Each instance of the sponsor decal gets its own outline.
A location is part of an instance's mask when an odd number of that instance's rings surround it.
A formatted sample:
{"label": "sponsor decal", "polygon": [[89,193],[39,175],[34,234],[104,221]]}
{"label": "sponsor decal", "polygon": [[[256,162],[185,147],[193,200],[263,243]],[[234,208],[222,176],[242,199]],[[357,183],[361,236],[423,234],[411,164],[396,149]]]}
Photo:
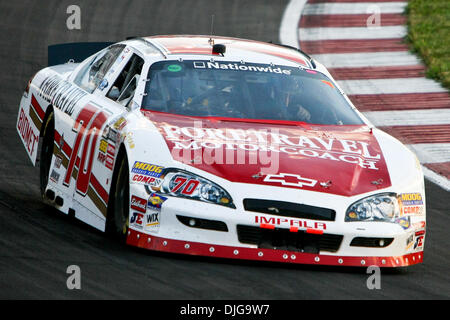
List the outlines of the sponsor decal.
{"label": "sponsor decal", "polygon": [[59,169],[61,167],[62,161],[62,157],[58,155],[56,155],[55,158],[54,164],[54,168]]}
{"label": "sponsor decal", "polygon": [[132,195],[130,205],[131,209],[141,212],[145,213],[147,208],[147,202],[146,200],[136,196]]}
{"label": "sponsor decal", "polygon": [[184,195],[192,195],[197,188],[200,184],[200,181],[199,181],[195,179],[189,179],[183,176],[178,176],[173,180],[174,184],[172,186],[171,184],[170,192],[174,193],[178,193],[179,192]]}
{"label": "sponsor decal", "polygon": [[143,227],[144,219],[145,215],[143,213],[133,212],[130,218],[130,226],[137,227],[135,228],[142,229]]}
{"label": "sponsor decal", "polygon": [[423,202],[422,197],[420,193],[403,193],[405,194],[400,194],[399,197],[401,201],[404,206],[412,206],[423,205]]}
{"label": "sponsor decal", "polygon": [[87,95],[87,93],[67,81],[62,79],[58,75],[54,75],[46,78],[41,84],[39,88],[39,96],[47,101],[57,108],[70,116],[73,114],[76,105],[81,99]]}
{"label": "sponsor decal", "polygon": [[423,206],[406,206],[401,209],[401,215],[422,215],[423,213]]}
{"label": "sponsor decal", "polygon": [[132,135],[133,137],[133,133],[131,132],[127,133],[127,134],[125,138],[127,142],[130,149],[134,149],[135,145],[134,141]]}
{"label": "sponsor decal", "polygon": [[108,85],[108,81],[105,79],[103,79],[98,88],[99,90],[103,91]]}
{"label": "sponsor decal", "polygon": [[193,67],[197,69],[220,69],[224,70],[245,71],[270,73],[272,73],[291,75],[291,70],[279,67],[276,67],[268,65],[256,65],[245,63],[247,64],[239,63],[225,63],[215,62],[197,61],[193,61]]}
{"label": "sponsor decal", "polygon": [[409,215],[408,217],[397,218],[395,222],[401,226],[402,228],[406,230],[406,229],[410,228],[411,224],[410,219]]}
{"label": "sponsor decal", "polygon": [[97,160],[104,165],[105,165],[106,158],[106,154],[105,154],[101,152],[99,152],[98,155]]}
{"label": "sponsor decal", "polygon": [[182,66],[180,65],[169,65],[167,68],[168,71],[173,72],[178,72],[182,70]]}
{"label": "sponsor decal", "polygon": [[148,213],[146,216],[146,222],[145,226],[147,231],[157,231],[159,228],[159,223],[160,225],[159,218],[159,212],[155,212],[151,213]]}
{"label": "sponsor decal", "polygon": [[127,125],[127,122],[125,118],[121,117],[113,124],[113,128],[120,131]]}
{"label": "sponsor decal", "polygon": [[414,234],[412,234],[407,238],[406,245],[406,249],[407,251],[411,249],[414,242]]}
{"label": "sponsor decal", "polygon": [[414,249],[417,250],[423,249],[424,235],[421,235],[417,237],[416,238],[414,246]]}
{"label": "sponsor decal", "polygon": [[97,160],[108,168],[108,169],[113,170],[115,153],[115,148],[114,144],[111,143],[104,139],[103,138],[100,142],[99,151],[97,158]]}
{"label": "sponsor decal", "polygon": [[161,179],[145,175],[139,174],[133,174],[131,180],[131,182],[140,183],[145,184],[151,186],[160,186],[163,180]]}
{"label": "sponsor decal", "polygon": [[168,199],[155,193],[152,193],[149,198],[148,201],[148,206],[151,207],[159,209],[161,209],[162,204]]}
{"label": "sponsor decal", "polygon": [[[381,153],[373,153],[367,142],[362,141],[339,139],[305,135],[292,136],[265,130],[221,129],[198,127],[180,127],[164,123],[160,127],[165,138],[173,144],[172,153],[185,150],[205,150],[221,150],[224,155],[234,152],[276,153],[288,157],[293,157],[321,159],[328,161],[349,163],[357,165],[364,169],[379,170],[378,163],[381,158]],[[221,164],[229,162],[215,157],[215,162]],[[205,162],[205,153],[202,158]]]}
{"label": "sponsor decal", "polygon": [[326,223],[289,218],[271,217],[261,216],[255,215],[255,223],[259,224],[268,225],[272,225],[277,227],[292,228],[292,227],[306,229],[317,229],[326,230],[327,228]]}
{"label": "sponsor decal", "polygon": [[50,180],[54,182],[54,183],[58,183],[60,176],[61,175],[54,170],[53,169],[50,176]]}
{"label": "sponsor decal", "polygon": [[108,143],[107,149],[107,153],[105,163],[105,165],[108,169],[113,170],[115,153],[115,149],[116,149],[114,145],[110,143]]}
{"label": "sponsor decal", "polygon": [[118,131],[117,131],[109,126],[107,126],[104,131],[102,136],[103,138],[104,139],[109,141],[113,143],[114,144],[116,144],[119,134],[118,136]]}
{"label": "sponsor decal", "polygon": [[398,198],[401,216],[405,216],[422,215],[424,212],[423,199],[421,194],[419,193],[406,193],[398,195]]}
{"label": "sponsor decal", "polygon": [[150,212],[146,214],[146,219],[145,230],[151,232],[159,232],[162,203],[163,204],[167,199],[167,198],[162,196],[155,193],[152,193],[149,198],[147,204]]}
{"label": "sponsor decal", "polygon": [[424,221],[420,221],[422,222],[418,222],[413,224],[413,228],[416,230],[420,230],[425,229],[426,225],[426,222]]}
{"label": "sponsor decal", "polygon": [[162,174],[163,167],[143,162],[137,161],[136,160],[131,170],[132,173],[159,178]]}
{"label": "sponsor decal", "polygon": [[[364,126],[320,126],[312,125],[307,128],[300,123],[276,121],[272,124],[265,120],[251,119],[243,121],[226,118],[202,118],[194,119],[176,115],[143,111],[144,115],[155,124],[164,138],[173,159],[233,182],[265,185],[270,184],[282,187],[297,188],[341,195],[350,196],[388,187],[391,183],[389,172],[376,137]],[[325,183],[321,186],[318,182],[328,182],[333,176],[333,184]],[[370,184],[374,180],[380,181],[379,185]]]}
{"label": "sponsor decal", "polygon": [[104,139],[103,138],[100,142],[99,150],[104,153],[106,153],[108,145],[108,142]]}
{"label": "sponsor decal", "polygon": [[37,146],[39,138],[39,132],[34,130],[34,128],[29,118],[21,108],[18,122],[17,127],[19,133],[25,144],[26,148],[30,155],[33,155]]}

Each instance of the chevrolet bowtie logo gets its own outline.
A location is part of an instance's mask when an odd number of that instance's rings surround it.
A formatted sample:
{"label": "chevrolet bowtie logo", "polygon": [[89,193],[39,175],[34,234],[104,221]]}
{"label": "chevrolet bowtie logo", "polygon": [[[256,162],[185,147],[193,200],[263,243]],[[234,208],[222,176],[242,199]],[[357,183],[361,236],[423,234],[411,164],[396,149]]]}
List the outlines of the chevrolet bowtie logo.
{"label": "chevrolet bowtie logo", "polygon": [[282,185],[289,186],[302,187],[304,186],[313,187],[316,185],[317,181],[315,180],[302,177],[299,175],[294,174],[280,173],[281,174],[274,175],[268,174],[264,179],[265,182],[281,183]]}

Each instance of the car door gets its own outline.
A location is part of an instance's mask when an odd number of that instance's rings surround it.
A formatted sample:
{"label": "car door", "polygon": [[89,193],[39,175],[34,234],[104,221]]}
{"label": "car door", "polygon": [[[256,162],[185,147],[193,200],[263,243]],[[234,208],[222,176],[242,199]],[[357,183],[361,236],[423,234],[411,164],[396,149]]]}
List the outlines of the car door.
{"label": "car door", "polygon": [[101,171],[97,170],[98,149],[102,148],[102,142],[105,129],[115,112],[113,107],[108,106],[102,99],[101,88],[106,88],[106,83],[113,67],[120,65],[125,49],[124,45],[119,44],[111,46],[85,62],[73,77],[73,83],[90,94],[89,99],[78,105],[76,110],[73,114],[70,121],[65,121],[67,127],[63,131],[66,135],[63,139],[69,142],[70,147],[66,172],[63,176],[62,183],[68,194],[72,195],[73,202],[72,207],[75,211],[78,218],[101,229],[105,219],[108,200],[110,174],[106,175]]}

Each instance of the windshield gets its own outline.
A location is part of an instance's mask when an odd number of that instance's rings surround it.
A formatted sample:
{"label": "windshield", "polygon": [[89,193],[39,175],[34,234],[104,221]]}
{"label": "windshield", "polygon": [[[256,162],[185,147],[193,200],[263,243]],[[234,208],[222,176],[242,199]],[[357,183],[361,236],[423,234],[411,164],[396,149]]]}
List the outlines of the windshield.
{"label": "windshield", "polygon": [[236,118],[245,119],[261,119],[299,121],[316,124],[335,125],[347,125],[364,124],[360,118],[333,84],[325,75],[315,71],[293,67],[233,62],[216,62],[200,60],[168,61],[158,62],[152,65],[149,71],[145,94],[142,104],[143,109],[191,116]]}

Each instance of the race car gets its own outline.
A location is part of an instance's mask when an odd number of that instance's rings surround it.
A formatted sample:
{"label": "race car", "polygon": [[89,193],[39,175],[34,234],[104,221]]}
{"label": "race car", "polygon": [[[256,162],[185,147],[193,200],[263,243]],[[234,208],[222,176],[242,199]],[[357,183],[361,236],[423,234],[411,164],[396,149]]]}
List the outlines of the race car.
{"label": "race car", "polygon": [[36,73],[29,82],[20,103],[16,129],[32,163],[40,167],[40,190],[44,201],[66,214],[72,216],[133,246],[174,253],[251,260],[323,265],[403,267],[423,262],[426,221],[424,178],[417,157],[396,139],[376,128],[355,107],[323,65],[298,49],[270,43],[218,36],[170,35],[166,36],[137,37],[109,45],[80,62],[73,61],[48,67]]}

